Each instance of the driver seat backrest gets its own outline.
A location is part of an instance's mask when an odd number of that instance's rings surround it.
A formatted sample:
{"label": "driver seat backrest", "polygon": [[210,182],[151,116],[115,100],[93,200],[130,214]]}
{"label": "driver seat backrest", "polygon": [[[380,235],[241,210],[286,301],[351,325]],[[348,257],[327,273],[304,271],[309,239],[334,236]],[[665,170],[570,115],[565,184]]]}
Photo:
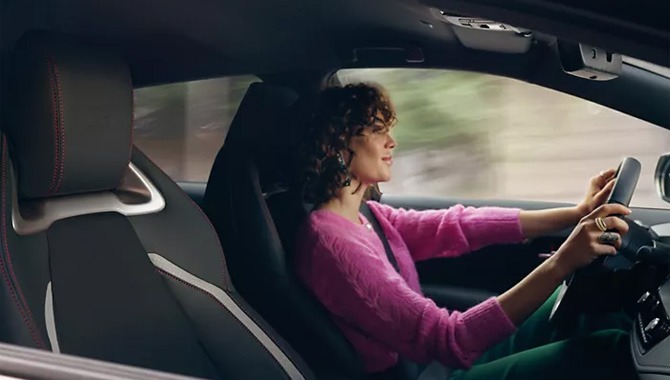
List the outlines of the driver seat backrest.
{"label": "driver seat backrest", "polygon": [[16,46],[11,107],[7,109],[6,136],[2,134],[0,148],[1,223],[0,266],[0,340],[4,342],[175,373],[213,379],[306,379],[315,378],[296,354],[240,297],[231,284],[219,239],[205,216],[168,176],[132,145],[133,95],[129,69],[121,59],[105,49],[82,45],[65,37],[36,32],[23,37]]}
{"label": "driver seat backrest", "polygon": [[289,115],[298,95],[289,89],[264,83],[254,83],[249,88],[232,123],[228,136],[213,165],[204,199],[204,209],[216,228],[225,250],[233,282],[240,293],[302,356],[319,377],[334,374],[353,379],[365,378],[360,358],[348,341],[332,321],[326,311],[294,274],[291,264],[291,254],[297,228],[307,213],[298,195],[291,190],[290,169],[290,154],[294,141],[289,123]]}

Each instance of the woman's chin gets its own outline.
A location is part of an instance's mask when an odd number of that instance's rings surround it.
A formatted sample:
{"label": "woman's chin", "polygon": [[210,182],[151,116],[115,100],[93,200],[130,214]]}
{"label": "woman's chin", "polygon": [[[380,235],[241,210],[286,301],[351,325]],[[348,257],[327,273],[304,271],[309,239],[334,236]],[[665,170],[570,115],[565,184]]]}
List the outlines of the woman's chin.
{"label": "woman's chin", "polygon": [[363,181],[365,187],[374,186],[380,183],[388,182],[390,180],[390,176],[386,177],[381,177],[367,181]]}
{"label": "woman's chin", "polygon": [[391,174],[390,170],[386,171],[380,171],[372,175],[361,178],[360,174],[357,178],[361,179],[362,184],[367,186],[371,186],[380,183],[387,182],[391,180]]}
{"label": "woman's chin", "polygon": [[387,182],[391,180],[391,176],[389,173],[388,175],[380,176],[380,178],[374,183],[380,183]]}

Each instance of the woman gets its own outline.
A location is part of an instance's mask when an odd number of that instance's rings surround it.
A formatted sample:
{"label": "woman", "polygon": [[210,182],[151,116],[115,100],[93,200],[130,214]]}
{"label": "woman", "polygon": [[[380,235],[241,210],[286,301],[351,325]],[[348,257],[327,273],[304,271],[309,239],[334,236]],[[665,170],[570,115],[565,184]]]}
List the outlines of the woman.
{"label": "woman", "polygon": [[[301,164],[303,197],[315,207],[300,229],[295,262],[298,276],[329,311],[333,319],[363,359],[366,371],[374,377],[387,378],[401,356],[424,365],[436,361],[445,369],[438,377],[462,380],[485,379],[556,379],[574,378],[597,379],[631,378],[633,374],[625,318],[612,318],[582,326],[573,339],[564,339],[548,325],[548,314],[554,299],[552,294],[566,276],[602,255],[613,255],[620,244],[620,235],[604,229],[627,233],[627,224],[620,219],[608,215],[631,213],[625,206],[604,203],[613,185],[614,170],[605,171],[591,180],[585,199],[575,207],[535,211],[489,207],[465,208],[459,205],[445,210],[414,211],[394,208],[374,202],[367,202],[380,223],[396,258],[400,274],[389,261],[382,243],[358,209],[367,190],[373,185],[390,180],[395,142],[390,132],[396,120],[395,111],[386,93],[378,86],[359,84],[327,89],[319,93],[301,123]],[[576,225],[575,229],[560,248],[519,283],[498,297],[491,298],[464,312],[447,311],[422,295],[413,262],[438,257],[455,257],[491,244],[510,244]]]}

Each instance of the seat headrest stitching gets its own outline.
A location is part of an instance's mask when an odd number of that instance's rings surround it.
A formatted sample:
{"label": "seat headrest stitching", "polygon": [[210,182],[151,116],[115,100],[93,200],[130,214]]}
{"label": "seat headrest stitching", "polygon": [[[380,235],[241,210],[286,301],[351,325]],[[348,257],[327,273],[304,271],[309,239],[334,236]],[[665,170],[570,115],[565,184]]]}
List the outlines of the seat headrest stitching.
{"label": "seat headrest stitching", "polygon": [[60,157],[57,157],[54,168],[58,167],[58,178],[51,192],[54,193],[58,192],[63,182],[63,177],[65,173],[65,121],[64,123],[65,117],[63,107],[63,90],[61,85],[60,74],[56,61],[53,55],[49,55],[49,59],[50,65],[53,71],[53,82],[55,85],[56,94],[57,96],[55,100],[58,105],[56,114],[58,115],[56,124],[54,124],[54,128],[56,128],[56,134],[61,138],[56,140],[56,141],[60,140],[60,149],[53,148],[57,151],[60,151]]}
{"label": "seat headrest stitching", "polygon": [[59,167],[59,158],[60,156],[58,151],[59,147],[59,134],[58,121],[59,117],[58,112],[58,107],[56,83],[53,65],[53,57],[49,56],[47,58],[47,68],[49,79],[52,111],[53,119],[53,148],[54,152],[53,169],[53,173],[48,192],[52,194],[56,185],[57,178]]}
{"label": "seat headrest stitching", "polygon": [[2,220],[0,223],[2,227],[2,246],[6,256],[8,275],[4,269],[4,260],[0,259],[0,269],[7,284],[9,292],[21,315],[23,321],[27,327],[31,336],[38,347],[46,350],[46,345],[42,337],[39,333],[33,317],[27,302],[23,294],[19,283],[14,272],[8,243],[7,232],[7,225],[6,221],[7,217],[6,193],[7,183],[7,145],[4,133],[0,138],[2,141],[1,147],[2,151],[0,161],[1,202],[1,216]]}
{"label": "seat headrest stitching", "polygon": [[54,192],[58,192],[62,183],[64,175],[64,165],[66,145],[64,118],[63,96],[59,70],[56,60],[52,60],[56,85],[57,92],[58,96],[58,107],[60,138],[60,147],[59,174],[58,181],[55,188],[54,187]]}

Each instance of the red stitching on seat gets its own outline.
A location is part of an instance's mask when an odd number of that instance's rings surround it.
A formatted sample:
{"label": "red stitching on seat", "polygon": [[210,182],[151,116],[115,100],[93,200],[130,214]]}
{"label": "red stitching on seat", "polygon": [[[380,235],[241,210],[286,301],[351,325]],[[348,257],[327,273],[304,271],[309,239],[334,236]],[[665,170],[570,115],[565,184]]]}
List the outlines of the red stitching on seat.
{"label": "red stitching on seat", "polygon": [[225,304],[224,306],[215,296],[208,292],[203,289],[202,289],[175,276],[167,272],[160,268],[156,267],[155,266],[156,271],[165,276],[181,283],[189,287],[199,291],[203,293],[213,300],[218,304],[225,308]]}
{"label": "red stitching on seat", "polygon": [[221,259],[223,267],[223,271],[222,276],[224,281],[224,285],[228,288],[229,283],[232,284],[232,282],[229,278],[225,256],[218,234],[216,230],[210,220],[206,215],[204,211],[193,201],[190,196],[183,191],[179,185],[174,182],[171,178],[160,169],[160,167],[145,154],[143,155],[146,159],[157,168],[159,169],[160,173],[168,178],[170,182],[174,185],[182,196],[188,200],[199,213],[199,214],[205,221],[214,235],[218,246],[219,247]]}
{"label": "red stitching on seat", "polygon": [[50,84],[50,90],[52,102],[52,109],[54,133],[53,150],[54,150],[53,171],[52,177],[48,191],[48,192],[53,194],[56,183],[59,164],[58,163],[59,158],[58,151],[59,144],[58,141],[59,132],[58,125],[58,112],[56,82],[53,68],[53,59],[50,55],[47,59],[47,68]]}
{"label": "red stitching on seat", "polygon": [[[46,345],[41,336],[37,333],[37,329],[29,307],[24,297],[12,266],[11,257],[8,245],[6,219],[6,159],[7,145],[5,136],[3,134],[0,138],[2,141],[2,151],[0,163],[0,180],[2,188],[1,195],[1,199],[2,219],[1,223],[2,227],[3,248],[7,255],[6,259],[11,279],[7,276],[3,261],[0,256],[0,269],[7,285],[11,296],[14,302],[17,306],[22,317],[23,321],[26,325],[33,339],[39,348],[46,349]],[[16,284],[16,293],[15,293],[11,283]],[[20,299],[22,301],[17,300],[17,294]]]}
{"label": "red stitching on seat", "polygon": [[[265,345],[256,337],[251,332],[248,327],[247,327],[218,299],[214,295],[207,291],[185,281],[157,267],[154,267],[159,274],[185,285],[202,293],[209,297],[232,315],[234,320],[243,328],[247,330],[258,341],[260,346],[270,357],[275,358],[274,365],[283,372],[288,375],[286,370],[278,361]],[[289,362],[295,366],[295,364],[289,357],[289,355],[257,321],[253,319],[251,315],[244,311],[240,305],[231,298],[232,302],[236,304],[249,319],[266,335],[269,340],[273,342],[278,349],[285,355]],[[300,372],[300,370],[296,365],[296,369]]]}
{"label": "red stitching on seat", "polygon": [[65,139],[64,116],[63,103],[62,88],[60,79],[60,75],[58,70],[58,66],[56,62],[52,60],[56,83],[56,87],[58,95],[59,116],[60,134],[60,139],[61,147],[60,151],[61,155],[60,160],[60,164],[58,181],[56,186],[53,191],[56,192],[60,189],[64,175],[64,165],[66,144]]}

